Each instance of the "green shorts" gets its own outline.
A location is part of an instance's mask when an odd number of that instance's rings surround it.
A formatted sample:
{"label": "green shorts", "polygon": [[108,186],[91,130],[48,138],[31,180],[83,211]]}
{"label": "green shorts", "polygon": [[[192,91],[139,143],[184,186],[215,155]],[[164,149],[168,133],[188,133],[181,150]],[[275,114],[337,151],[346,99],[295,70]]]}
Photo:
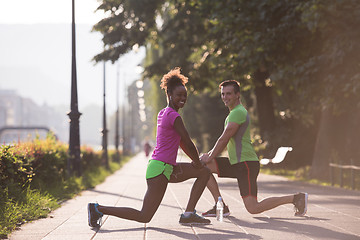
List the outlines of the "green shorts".
{"label": "green shorts", "polygon": [[170,177],[173,171],[173,166],[169,164],[165,163],[161,161],[151,159],[148,164],[146,174],[146,179],[148,179],[153,178],[162,174],[169,180],[170,180]]}

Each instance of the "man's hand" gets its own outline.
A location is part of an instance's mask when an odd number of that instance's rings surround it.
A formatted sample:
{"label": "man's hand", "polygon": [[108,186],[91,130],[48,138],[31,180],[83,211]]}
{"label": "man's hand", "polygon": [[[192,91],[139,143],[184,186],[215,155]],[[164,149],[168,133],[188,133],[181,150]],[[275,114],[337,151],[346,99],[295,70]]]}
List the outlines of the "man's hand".
{"label": "man's hand", "polygon": [[193,160],[192,165],[195,167],[193,168],[200,169],[204,167],[204,163],[200,161],[194,162]]}
{"label": "man's hand", "polygon": [[209,154],[208,153],[204,153],[200,155],[200,159],[203,163],[207,163],[209,158]]}

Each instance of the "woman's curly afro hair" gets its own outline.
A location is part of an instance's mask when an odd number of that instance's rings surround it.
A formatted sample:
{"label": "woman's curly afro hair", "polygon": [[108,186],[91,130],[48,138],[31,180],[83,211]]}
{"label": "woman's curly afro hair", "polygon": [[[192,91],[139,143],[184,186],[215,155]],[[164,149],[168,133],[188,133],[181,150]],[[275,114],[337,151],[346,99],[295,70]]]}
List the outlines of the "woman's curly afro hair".
{"label": "woman's curly afro hair", "polygon": [[162,77],[160,87],[166,91],[166,93],[171,93],[175,87],[180,86],[186,86],[184,85],[188,82],[188,78],[181,74],[180,68],[178,67],[175,68],[171,70],[166,74]]}

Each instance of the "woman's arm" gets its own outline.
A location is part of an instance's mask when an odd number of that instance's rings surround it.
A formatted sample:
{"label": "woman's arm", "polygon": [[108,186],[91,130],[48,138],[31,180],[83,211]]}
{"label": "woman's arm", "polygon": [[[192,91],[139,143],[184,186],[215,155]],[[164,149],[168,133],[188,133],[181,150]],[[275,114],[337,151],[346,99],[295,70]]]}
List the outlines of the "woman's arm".
{"label": "woman's arm", "polygon": [[174,127],[176,131],[180,136],[181,137],[180,146],[183,150],[192,160],[196,168],[200,168],[204,165],[200,162],[199,158],[199,154],[186,129],[180,116],[176,118],[174,123]]}

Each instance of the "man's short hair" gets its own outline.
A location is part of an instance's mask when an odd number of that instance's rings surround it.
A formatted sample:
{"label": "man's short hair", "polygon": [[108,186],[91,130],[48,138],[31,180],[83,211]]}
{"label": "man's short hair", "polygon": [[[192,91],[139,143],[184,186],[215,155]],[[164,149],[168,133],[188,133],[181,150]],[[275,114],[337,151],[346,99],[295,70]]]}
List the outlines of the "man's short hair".
{"label": "man's short hair", "polygon": [[221,87],[222,87],[231,86],[229,85],[233,86],[234,90],[235,93],[240,92],[240,84],[235,80],[227,80],[223,81],[223,82],[219,84],[219,89],[221,89]]}

